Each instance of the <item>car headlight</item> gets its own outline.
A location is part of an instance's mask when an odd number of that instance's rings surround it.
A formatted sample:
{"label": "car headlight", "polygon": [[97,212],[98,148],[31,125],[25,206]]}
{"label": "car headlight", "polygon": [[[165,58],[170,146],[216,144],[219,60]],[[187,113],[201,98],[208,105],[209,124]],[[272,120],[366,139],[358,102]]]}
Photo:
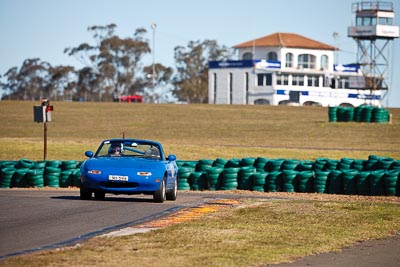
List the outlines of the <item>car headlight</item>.
{"label": "car headlight", "polygon": [[103,173],[99,170],[90,170],[89,169],[88,174],[101,174]]}

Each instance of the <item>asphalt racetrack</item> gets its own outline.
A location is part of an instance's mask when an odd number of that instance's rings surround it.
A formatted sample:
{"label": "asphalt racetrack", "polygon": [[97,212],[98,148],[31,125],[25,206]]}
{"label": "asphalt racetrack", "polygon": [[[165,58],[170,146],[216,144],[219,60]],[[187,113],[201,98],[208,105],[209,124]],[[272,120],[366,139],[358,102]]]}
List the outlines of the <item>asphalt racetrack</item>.
{"label": "asphalt racetrack", "polygon": [[176,201],[167,201],[161,204],[153,203],[153,197],[141,195],[135,196],[107,194],[105,201],[88,201],[80,200],[79,190],[63,190],[1,189],[0,194],[0,259],[9,256],[15,255],[72,244],[93,236],[163,217],[178,209],[200,205],[219,196],[203,194],[180,193]]}
{"label": "asphalt racetrack", "polygon": [[[41,189],[1,189],[0,194],[0,260],[6,257],[78,243],[90,237],[114,231],[126,227],[140,224],[164,217],[180,209],[198,206],[217,199],[231,199],[247,197],[243,195],[210,193],[179,192],[177,201],[167,201],[161,204],[154,203],[152,196],[122,196],[106,195],[105,201],[80,201],[79,190],[59,189],[55,190]],[[400,265],[400,234],[386,239],[366,241],[348,248],[344,248],[341,252],[325,253],[300,259],[293,263],[273,265],[278,267],[297,266],[360,266],[365,267],[384,266],[388,267]],[[273,197],[262,196],[264,199]]]}

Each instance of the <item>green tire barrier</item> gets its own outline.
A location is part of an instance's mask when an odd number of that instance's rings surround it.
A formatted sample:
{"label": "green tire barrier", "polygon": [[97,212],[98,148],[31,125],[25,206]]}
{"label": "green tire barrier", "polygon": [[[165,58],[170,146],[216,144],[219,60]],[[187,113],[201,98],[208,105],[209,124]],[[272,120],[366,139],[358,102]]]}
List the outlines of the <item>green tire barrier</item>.
{"label": "green tire barrier", "polygon": [[220,167],[224,168],[228,161],[227,159],[219,158],[217,158],[214,162],[212,166],[215,167]]}
{"label": "green tire barrier", "polygon": [[29,169],[26,174],[27,176],[28,183],[30,187],[37,187],[39,188],[44,187],[44,170],[42,169]]}
{"label": "green tire barrier", "polygon": [[370,173],[370,183],[371,195],[375,196],[379,196],[384,195],[383,181],[384,171],[382,170],[375,170]]}
{"label": "green tire barrier", "polygon": [[300,161],[298,160],[284,160],[281,166],[281,169],[284,170],[295,170],[298,166],[300,163]]}
{"label": "green tire barrier", "polygon": [[326,171],[317,171],[315,172],[314,185],[314,192],[319,193],[326,193],[326,188],[328,177],[328,176],[330,172]]}
{"label": "green tire barrier", "polygon": [[188,179],[191,191],[192,190],[205,190],[206,178],[207,177],[204,172],[193,172],[189,175]]}
{"label": "green tire barrier", "polygon": [[283,170],[281,174],[282,178],[282,191],[285,192],[295,192],[295,177],[296,177],[298,172],[293,170]]}
{"label": "green tire barrier", "polygon": [[[241,168],[235,167],[226,167],[222,173],[222,175],[220,185],[220,189],[223,190],[233,190],[238,189],[238,173],[240,169]],[[232,166],[230,165],[229,165],[227,162],[227,166]]]}
{"label": "green tire barrier", "polygon": [[281,181],[281,172],[279,171],[274,171],[267,174],[268,192],[276,192],[280,191],[281,187],[280,185]]}
{"label": "green tire barrier", "polygon": [[213,191],[218,189],[219,185],[220,176],[224,169],[223,167],[212,167],[208,169],[207,168],[208,182],[208,188]]}
{"label": "green tire barrier", "polygon": [[314,174],[315,173],[311,170],[302,170],[304,171],[300,171],[297,175],[298,191],[298,192],[305,193],[309,193],[313,192]]}
{"label": "green tire barrier", "polygon": [[369,176],[370,176],[370,172],[368,171],[362,171],[358,173],[356,177],[356,181],[357,193],[360,195],[369,195],[371,194]]}
{"label": "green tire barrier", "polygon": [[[271,159],[260,157],[251,157],[228,159],[218,158],[214,160],[207,159],[184,161],[180,160],[176,162],[178,166],[178,190],[248,190],[268,192],[291,192],[314,193],[345,194],[349,195],[400,196],[400,160],[370,154],[366,160],[359,159],[343,158],[336,160],[325,158],[318,158],[313,161],[309,160],[283,159]],[[80,187],[80,167],[82,163],[74,160],[64,161],[53,160],[49,161],[32,161],[28,159],[21,159],[17,161],[0,161],[0,188],[27,187]],[[363,107],[360,113],[367,107]]]}
{"label": "green tire barrier", "polygon": [[343,193],[347,195],[356,195],[357,193],[357,189],[356,176],[358,173],[358,171],[356,170],[345,170],[342,172],[343,186]]}
{"label": "green tire barrier", "polygon": [[257,158],[256,158],[253,165],[256,169],[257,172],[261,172],[264,171],[265,167],[266,163],[267,165],[268,159],[263,157],[259,157]]}
{"label": "green tire barrier", "polygon": [[390,115],[389,111],[383,108],[375,107],[373,106],[363,105],[355,108],[349,107],[329,107],[328,112],[329,118],[329,122],[352,122],[352,121],[356,122],[377,123],[388,123]]}
{"label": "green tire barrier", "polygon": [[241,167],[238,173],[238,189],[245,190],[253,190],[253,183],[252,178],[251,176],[255,173],[257,173],[257,169],[255,167],[246,165],[246,166]]}
{"label": "green tire barrier", "polygon": [[398,179],[400,172],[400,170],[391,170],[386,172],[385,172],[383,177],[384,189],[385,195],[391,196],[395,196],[396,194]]}
{"label": "green tire barrier", "polygon": [[28,182],[27,177],[26,175],[29,169],[27,168],[18,168],[20,169],[16,169],[13,178],[13,182],[11,185],[11,187],[19,187],[21,188],[26,187],[28,186]]}
{"label": "green tire barrier", "polygon": [[23,158],[17,161],[3,161],[0,165],[0,186],[4,188],[23,187],[36,187],[40,188],[45,186],[48,187],[66,187],[73,186],[80,187],[80,166],[82,162],[79,162],[75,160],[63,161],[54,160],[50,161],[34,161]]}
{"label": "green tire barrier", "polygon": [[11,188],[12,178],[16,170],[15,168],[11,167],[5,167],[3,168],[2,168],[0,173],[1,177],[0,182],[0,188]]}
{"label": "green tire barrier", "polygon": [[333,194],[343,194],[344,192],[343,184],[342,171],[338,170],[331,170],[328,176],[329,183],[328,188],[328,193]]}
{"label": "green tire barrier", "polygon": [[337,169],[339,164],[340,164],[340,161],[338,160],[327,160],[325,164],[324,165],[323,169],[328,170],[335,170]]}
{"label": "green tire barrier", "polygon": [[187,162],[185,162],[181,164],[178,163],[178,190],[190,190],[190,185],[188,179],[188,178],[193,170],[194,172],[194,167],[189,166],[192,164],[187,164]]}
{"label": "green tire barrier", "polygon": [[280,171],[282,165],[285,160],[283,159],[277,159],[273,160],[269,160],[266,164],[265,167],[265,171],[270,172]]}
{"label": "green tire barrier", "polygon": [[240,159],[240,163],[239,165],[243,167],[248,166],[253,166],[255,162],[256,158],[248,157]]}
{"label": "green tire barrier", "polygon": [[48,163],[45,168],[45,173],[44,180],[45,186],[54,187],[60,187],[60,181],[61,169],[57,167],[52,167],[52,165],[49,166]]}
{"label": "green tire barrier", "polygon": [[33,161],[26,159],[20,159],[17,164],[17,168],[28,168],[28,169],[32,168],[35,164]]}
{"label": "green tire barrier", "polygon": [[316,160],[313,164],[313,170],[316,171],[320,171],[324,169],[325,169],[326,166],[328,161],[329,161],[329,159],[321,158],[317,159]]}
{"label": "green tire barrier", "polygon": [[336,107],[329,107],[328,116],[329,114],[329,122],[337,122],[337,111],[338,107],[334,106]]}
{"label": "green tire barrier", "polygon": [[266,179],[267,173],[253,173],[250,177],[250,178],[252,182],[252,186],[251,190],[254,191],[264,192],[265,190]]}
{"label": "green tire barrier", "polygon": [[212,167],[213,161],[214,160],[203,159],[201,160],[199,160],[195,167],[196,171],[202,172],[200,171],[205,171],[210,168]]}

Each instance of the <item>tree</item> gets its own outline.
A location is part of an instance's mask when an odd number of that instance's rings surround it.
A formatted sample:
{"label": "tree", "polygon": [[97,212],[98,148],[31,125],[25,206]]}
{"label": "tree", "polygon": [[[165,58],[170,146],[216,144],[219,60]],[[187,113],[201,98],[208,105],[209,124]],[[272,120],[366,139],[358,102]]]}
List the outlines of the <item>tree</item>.
{"label": "tree", "polygon": [[174,78],[173,84],[175,85],[175,89],[173,91],[174,95],[180,100],[186,101],[190,103],[206,103],[208,98],[208,62],[215,60],[224,60],[230,58],[232,55],[232,51],[225,46],[219,46],[216,40],[206,40],[202,41],[190,41],[187,47],[179,46],[175,47],[175,58],[177,69],[177,74]]}
{"label": "tree", "polygon": [[150,53],[150,48],[148,42],[144,37],[146,30],[142,28],[137,29],[134,34],[133,38],[123,38],[113,35],[116,24],[112,24],[105,26],[92,26],[87,29],[93,33],[93,37],[99,42],[94,46],[84,43],[75,48],[68,48],[63,51],[69,55],[75,56],[87,66],[78,71],[79,75],[78,84],[79,92],[93,95],[95,89],[98,94],[100,101],[102,95],[110,96],[111,95],[119,96],[122,94],[135,94],[143,83],[141,60],[145,54]]}
{"label": "tree", "polygon": [[9,69],[3,76],[8,80],[2,84],[2,88],[7,92],[8,99],[27,100],[37,100],[43,98],[47,98],[56,99],[64,94],[64,90],[71,87],[71,83],[73,79],[74,72],[74,68],[69,66],[64,66],[52,67],[49,63],[41,61],[38,57],[33,59],[28,59],[24,61],[21,68],[14,67]]}
{"label": "tree", "polygon": [[10,68],[3,76],[7,78],[7,83],[2,87],[8,88],[9,94],[9,98],[13,99],[32,100],[37,100],[44,97],[48,97],[51,91],[51,87],[49,86],[50,74],[49,72],[51,67],[49,63],[43,62],[38,58],[28,59],[24,61],[22,66],[18,71],[17,67]]}
{"label": "tree", "polygon": [[51,75],[50,80],[48,85],[49,89],[48,90],[50,93],[49,98],[53,99],[58,100],[61,95],[64,100],[71,100],[72,98],[73,89],[76,83],[75,84],[76,75],[74,67],[70,66],[58,66],[56,67],[51,67],[49,70],[49,74]]}

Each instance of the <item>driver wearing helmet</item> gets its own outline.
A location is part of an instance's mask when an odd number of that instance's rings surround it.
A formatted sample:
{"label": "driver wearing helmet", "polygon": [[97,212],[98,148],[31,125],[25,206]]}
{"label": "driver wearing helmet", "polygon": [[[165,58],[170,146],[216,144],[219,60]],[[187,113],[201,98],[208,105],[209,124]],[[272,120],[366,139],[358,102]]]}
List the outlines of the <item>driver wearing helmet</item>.
{"label": "driver wearing helmet", "polygon": [[122,151],[121,145],[116,143],[115,144],[111,144],[108,151],[108,154],[112,156],[116,156],[121,155]]}

